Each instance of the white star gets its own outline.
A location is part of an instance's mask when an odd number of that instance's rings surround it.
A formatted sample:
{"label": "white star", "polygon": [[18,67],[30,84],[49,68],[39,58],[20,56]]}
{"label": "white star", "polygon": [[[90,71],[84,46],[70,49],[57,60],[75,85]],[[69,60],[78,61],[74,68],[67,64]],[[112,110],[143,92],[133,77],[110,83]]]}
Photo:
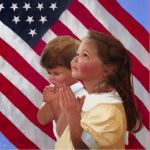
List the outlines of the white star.
{"label": "white star", "polygon": [[26,2],[23,7],[24,8],[25,8],[27,12],[28,10],[28,9],[32,8],[30,7],[30,3],[27,4]]}
{"label": "white star", "polygon": [[14,4],[13,2],[12,5],[10,8],[12,8],[14,11],[14,13],[16,9],[18,9],[17,3]]}
{"label": "white star", "polygon": [[16,22],[15,23],[16,25],[19,21],[20,22],[19,16],[16,17],[15,15],[12,21]]}
{"label": "white star", "polygon": [[30,29],[30,33],[29,31],[28,35],[29,33],[32,37],[37,34],[35,31],[37,29],[32,29],[34,30]]}
{"label": "white star", "polygon": [[42,19],[38,20],[42,22],[43,25],[46,20],[47,22],[46,15],[45,17],[41,16],[41,18]]}
{"label": "white star", "polygon": [[56,3],[51,3],[51,7],[50,5],[49,9],[50,7],[53,11],[57,8]]}
{"label": "white star", "polygon": [[37,8],[41,11],[43,8],[44,10],[43,3],[40,4],[39,2]]}
{"label": "white star", "polygon": [[29,15],[28,18],[27,17],[26,22],[29,22],[30,25],[33,21],[34,23],[33,16],[30,17]]}
{"label": "white star", "polygon": [[1,11],[4,7],[2,2],[0,5],[0,13]]}

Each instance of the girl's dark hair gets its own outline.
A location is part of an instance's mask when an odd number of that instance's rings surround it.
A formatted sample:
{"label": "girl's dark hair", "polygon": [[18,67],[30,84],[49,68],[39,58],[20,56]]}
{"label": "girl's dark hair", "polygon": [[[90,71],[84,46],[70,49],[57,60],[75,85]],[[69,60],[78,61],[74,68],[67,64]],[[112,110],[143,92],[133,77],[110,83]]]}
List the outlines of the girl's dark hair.
{"label": "girl's dark hair", "polygon": [[43,51],[40,62],[41,66],[47,69],[49,69],[53,68],[57,66],[61,66],[66,67],[69,69],[71,69],[71,67],[70,63],[73,58],[76,54],[76,52],[79,46],[80,43],[81,42],[75,39],[70,36],[65,35],[63,36],[59,36],[50,41],[46,46]]}
{"label": "girl's dark hair", "polygon": [[130,58],[126,49],[119,40],[110,35],[108,35],[95,31],[92,30],[88,32],[88,36],[86,38],[90,40],[93,40],[93,42],[96,47],[98,55],[103,62],[106,67],[108,66],[112,66],[112,73],[107,77],[106,81],[107,85],[108,85],[114,88],[119,94],[122,99],[127,119],[127,127],[128,131],[135,132],[139,131],[142,127],[142,123],[141,118],[138,111],[137,110],[136,104],[133,98],[134,93],[133,92],[133,88],[131,82],[131,63]]}

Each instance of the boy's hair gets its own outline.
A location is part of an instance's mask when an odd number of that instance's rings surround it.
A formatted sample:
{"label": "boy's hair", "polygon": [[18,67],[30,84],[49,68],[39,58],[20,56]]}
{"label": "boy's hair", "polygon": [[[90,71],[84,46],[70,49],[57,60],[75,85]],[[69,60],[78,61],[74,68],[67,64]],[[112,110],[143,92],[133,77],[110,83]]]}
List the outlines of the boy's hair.
{"label": "boy's hair", "polygon": [[70,63],[73,58],[76,54],[76,52],[79,46],[80,43],[81,42],[69,36],[65,35],[66,36],[59,36],[55,38],[48,43],[44,49],[43,53],[42,54],[40,62],[41,66],[47,69],[49,69],[53,68],[57,66],[63,66],[69,68],[67,69],[71,69],[71,67]]}
{"label": "boy's hair", "polygon": [[141,124],[141,119],[137,110],[136,105],[133,98],[133,88],[131,82],[131,61],[128,52],[121,42],[112,36],[97,32],[98,31],[89,31],[87,36],[86,38],[90,40],[92,40],[93,44],[96,46],[98,57],[102,60],[104,65],[109,69],[109,65],[113,68],[112,72],[108,75],[107,79],[105,79],[106,87],[108,85],[112,87],[118,92],[122,99],[126,114],[127,118],[127,127],[129,131],[137,132],[140,128],[141,130],[142,122]]}

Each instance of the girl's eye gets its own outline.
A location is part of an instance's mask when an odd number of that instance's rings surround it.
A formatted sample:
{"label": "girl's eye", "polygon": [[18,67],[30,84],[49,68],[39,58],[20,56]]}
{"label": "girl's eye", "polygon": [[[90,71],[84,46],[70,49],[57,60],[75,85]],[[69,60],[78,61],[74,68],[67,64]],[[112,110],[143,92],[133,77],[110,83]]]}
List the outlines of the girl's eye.
{"label": "girl's eye", "polygon": [[83,53],[79,53],[81,54],[77,53],[76,56],[79,57],[77,56],[82,57],[84,58],[89,56],[87,55],[89,54]]}
{"label": "girl's eye", "polygon": [[83,56],[87,57],[87,54],[83,54]]}
{"label": "girl's eye", "polygon": [[84,54],[83,52],[82,57],[88,57],[88,56],[85,52]]}

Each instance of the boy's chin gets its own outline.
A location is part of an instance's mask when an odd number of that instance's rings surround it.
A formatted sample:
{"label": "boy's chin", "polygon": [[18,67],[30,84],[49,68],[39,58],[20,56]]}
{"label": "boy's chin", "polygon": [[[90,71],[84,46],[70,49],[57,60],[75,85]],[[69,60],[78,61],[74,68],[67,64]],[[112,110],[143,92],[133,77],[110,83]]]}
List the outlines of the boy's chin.
{"label": "boy's chin", "polygon": [[50,83],[50,86],[54,86],[54,87],[58,88],[62,86],[62,84],[58,83]]}

